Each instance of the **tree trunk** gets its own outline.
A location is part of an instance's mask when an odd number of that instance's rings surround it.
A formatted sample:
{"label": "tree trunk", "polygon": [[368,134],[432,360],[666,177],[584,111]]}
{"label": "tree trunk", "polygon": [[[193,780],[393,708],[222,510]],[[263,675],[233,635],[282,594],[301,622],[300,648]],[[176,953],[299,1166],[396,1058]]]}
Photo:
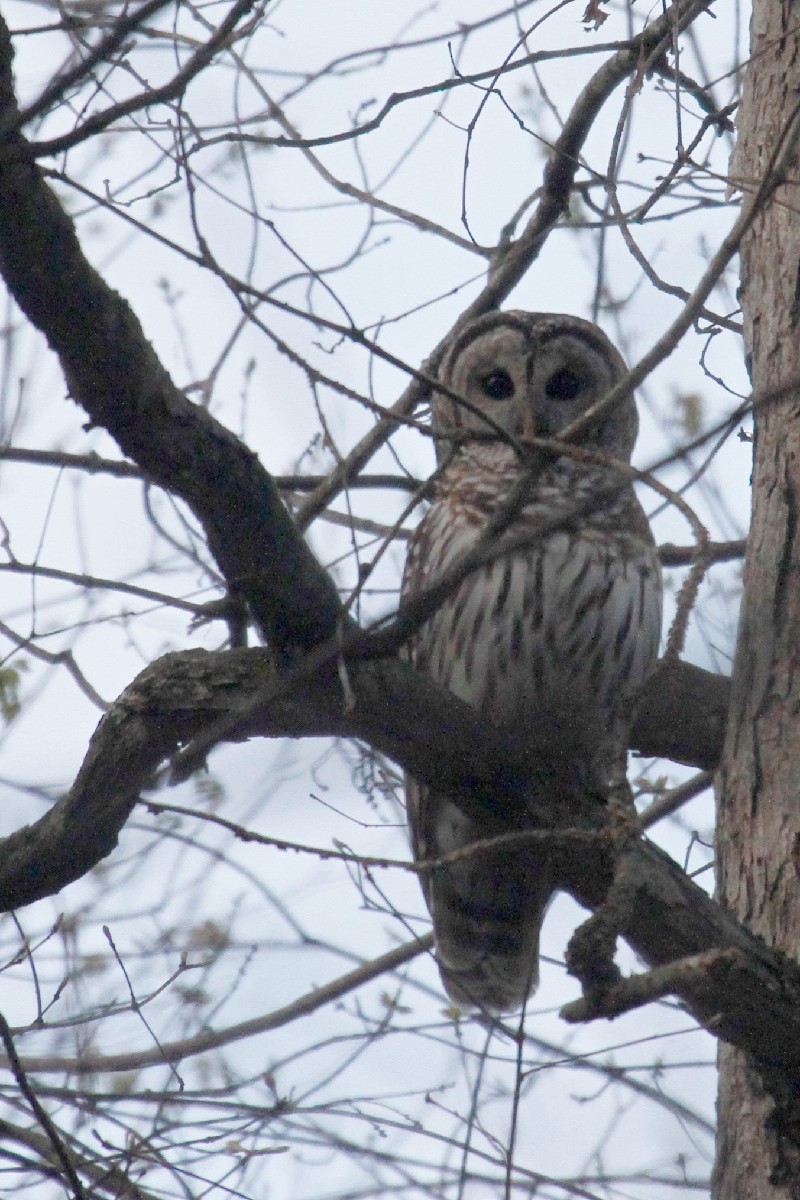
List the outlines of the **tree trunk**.
{"label": "tree trunk", "polygon": [[[800,219],[798,213],[797,156],[791,156],[787,184],[781,184],[755,222],[741,248],[741,291],[747,351],[756,398],[752,525],[745,568],[745,588],[733,682],[729,727],[718,783],[718,883],[720,899],[768,943],[800,958],[800,614],[800,542],[797,523],[800,505],[800,386],[784,389],[800,376]],[[720,1050],[719,1135],[714,1193],[716,1200],[761,1200],[800,1195],[800,1158],[797,1151],[796,1120],[788,1081],[763,1074],[739,1051],[723,1045]],[[797,6],[789,0],[755,0],[752,22],[752,50],[739,117],[739,141],[732,165],[732,177],[746,192],[764,176],[768,158],[797,112],[800,47]],[[747,486],[744,477],[730,486]]]}

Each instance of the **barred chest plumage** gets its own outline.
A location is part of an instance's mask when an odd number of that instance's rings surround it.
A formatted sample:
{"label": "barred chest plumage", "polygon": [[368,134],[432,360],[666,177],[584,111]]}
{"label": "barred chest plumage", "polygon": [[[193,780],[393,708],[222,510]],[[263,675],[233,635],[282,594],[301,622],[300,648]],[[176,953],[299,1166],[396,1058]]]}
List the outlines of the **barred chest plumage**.
{"label": "barred chest plumage", "polygon": [[[544,467],[511,530],[492,548],[493,560],[463,581],[411,643],[408,654],[421,670],[497,721],[541,732],[543,723],[564,733],[572,745],[592,748],[607,734],[613,708],[639,687],[655,664],[661,627],[660,571],[649,526],[632,488],[619,489],[613,472],[564,459]],[[519,475],[519,461],[511,448],[494,443],[465,447],[443,476],[433,504],[411,539],[404,590],[419,591],[474,545],[492,512]]]}

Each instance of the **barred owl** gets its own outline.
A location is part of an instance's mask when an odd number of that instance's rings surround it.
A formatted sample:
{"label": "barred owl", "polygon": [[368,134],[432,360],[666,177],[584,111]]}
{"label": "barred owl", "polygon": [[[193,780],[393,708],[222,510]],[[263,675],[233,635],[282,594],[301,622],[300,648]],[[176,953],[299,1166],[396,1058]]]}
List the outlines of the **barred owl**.
{"label": "barred owl", "polygon": [[[420,670],[529,744],[550,746],[552,755],[571,759],[592,778],[609,765],[612,721],[655,665],[661,626],[661,577],[650,527],[631,486],[609,465],[549,455],[535,467],[526,504],[492,548],[492,559],[462,579],[404,651]],[[418,593],[475,543],[488,519],[524,470],[517,447],[530,436],[552,438],[606,394],[626,370],[620,355],[596,325],[570,316],[508,311],[480,317],[454,341],[443,362],[439,378],[464,404],[441,392],[432,397],[433,430],[443,468],[431,507],[412,536],[403,583],[404,599]],[[545,851],[528,848],[477,852],[423,874],[422,885],[433,920],[439,968],[448,992],[457,1005],[507,1013],[520,1007],[538,982],[538,934],[555,886]],[[487,835],[487,824],[467,818],[448,797],[408,779],[406,804],[415,859],[439,858]],[[632,393],[582,434],[580,447],[628,463],[637,434],[638,416]]]}

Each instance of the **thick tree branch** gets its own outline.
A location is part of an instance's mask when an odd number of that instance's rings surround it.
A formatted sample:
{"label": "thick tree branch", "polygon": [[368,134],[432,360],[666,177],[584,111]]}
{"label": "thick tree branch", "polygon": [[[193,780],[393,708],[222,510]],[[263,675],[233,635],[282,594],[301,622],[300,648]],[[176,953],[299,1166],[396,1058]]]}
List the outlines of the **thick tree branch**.
{"label": "thick tree branch", "polygon": [[[155,354],[130,306],[105,283],[83,255],[72,223],[32,162],[27,142],[17,133],[0,134],[0,273],[18,305],[58,355],[72,395],[96,425],[102,426],[150,478],[186,501],[205,528],[211,550],[230,586],[247,600],[261,628],[278,649],[305,648],[332,635],[342,612],[336,588],[300,537],[276,489],[254,453],[177,388]],[[11,74],[12,49],[7,27],[0,21],[0,128],[13,128],[17,114]]]}
{"label": "thick tree branch", "polygon": [[[312,678],[300,668],[292,678],[278,675],[270,651],[256,648],[213,653],[197,650],[169,654],[146,669],[121,696],[98,726],[73,787],[43,818],[0,842],[0,911],[7,911],[56,892],[80,877],[110,853],[142,790],[153,786],[157,769],[189,741],[199,739],[225,719],[227,741],[241,741],[253,736],[286,737],[333,736],[356,738],[371,743],[422,779],[434,778],[438,787],[458,793],[472,815],[484,817],[488,794],[497,819],[514,823],[519,815],[514,781],[529,771],[534,749],[509,756],[508,736],[403,662],[351,663],[346,670],[352,687],[357,682],[358,706],[348,711],[334,665]],[[678,662],[659,675],[655,686],[647,693],[632,741],[646,753],[658,753],[658,731],[685,693],[696,696],[705,688],[709,703],[728,698],[723,679]],[[679,748],[684,757],[700,766],[718,754],[724,729],[724,709],[719,709],[716,744],[713,724],[686,724],[687,741]],[[454,747],[452,755],[440,755],[440,743]],[[503,805],[510,786],[512,799]],[[688,739],[697,733],[696,746]]]}
{"label": "thick tree branch", "polygon": [[[112,849],[125,820],[164,759],[231,709],[242,713],[236,737],[329,735],[360,738],[384,752],[421,779],[457,797],[467,812],[489,823],[556,834],[570,828],[594,835],[586,839],[555,838],[562,886],[589,909],[603,902],[614,871],[613,841],[606,835],[606,811],[565,768],[546,764],[529,745],[524,746],[402,663],[351,663],[348,669],[352,706],[346,705],[338,672],[273,690],[270,702],[261,703],[276,672],[269,650],[254,649],[212,653],[197,650],[168,655],[144,671],[99,725],[73,789],[42,820],[5,840],[0,857],[0,909],[14,908],[57,890],[82,874]],[[624,918],[621,934],[654,967],[708,951],[735,949],[736,988],[718,965],[729,960],[710,957],[708,974],[674,971],[675,989],[698,1019],[717,1035],[747,1049],[760,1060],[795,1072],[800,1070],[800,968],[762,944],[701,890],[660,850],[643,840],[635,846],[632,868],[634,900]],[[659,681],[659,693],[669,693],[668,677]]]}
{"label": "thick tree branch", "polygon": [[646,756],[661,757],[705,769],[714,769],[718,764],[725,733],[730,693],[730,681],[728,677],[717,675],[690,664],[678,661],[661,671],[648,683],[639,700],[637,718],[631,733],[631,748]]}

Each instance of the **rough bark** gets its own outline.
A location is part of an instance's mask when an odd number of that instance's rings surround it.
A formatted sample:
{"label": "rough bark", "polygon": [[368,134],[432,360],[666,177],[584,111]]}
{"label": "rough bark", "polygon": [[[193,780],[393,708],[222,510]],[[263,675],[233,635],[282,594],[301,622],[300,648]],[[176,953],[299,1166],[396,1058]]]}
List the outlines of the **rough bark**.
{"label": "rough bark", "polygon": [[[797,957],[800,951],[800,881],[797,876],[800,835],[800,549],[797,524],[800,501],[800,391],[791,388],[756,412],[752,524],[745,569],[745,591],[732,687],[731,715],[719,783],[719,890],[722,900],[764,941]],[[762,1073],[742,1051],[720,1048],[719,1142],[715,1182],[716,1200],[765,1200],[800,1195],[800,1157],[797,1139],[800,1117],[793,1081],[772,1072]],[[800,374],[800,231],[796,183],[781,185],[743,242],[741,260],[745,333],[754,389],[776,394]],[[752,50],[739,117],[739,141],[731,172],[746,188],[763,176],[766,161],[796,111],[800,37],[797,6],[786,0],[754,0]],[[788,178],[797,180],[797,156],[789,165]]]}
{"label": "rough bark", "polygon": [[[216,652],[187,651],[170,654],[143,671],[101,720],[71,791],[40,820],[0,841],[0,911],[8,911],[62,890],[109,854],[142,791],[152,786],[165,760],[177,754],[172,767],[184,775],[199,766],[207,750],[221,742],[257,737],[349,736],[369,743],[421,778],[462,796],[465,809],[485,820],[492,816],[503,825],[516,825],[522,807],[529,828],[555,829],[574,818],[590,831],[602,828],[604,819],[567,794],[563,812],[561,790],[532,807],[526,800],[536,773],[554,773],[528,741],[524,752],[484,718],[402,662],[350,663],[346,669],[354,703],[347,705],[334,660],[303,665],[287,676],[276,672],[273,654],[263,648]],[[732,943],[730,936],[708,930],[691,933],[682,918],[665,915],[660,933],[654,928],[644,936],[643,957],[655,963]],[[706,673],[679,663],[660,676],[647,721],[670,712],[673,694],[679,696],[699,677]],[[580,854],[570,870],[572,890],[588,906],[598,902],[609,880],[608,864],[600,871],[590,855],[582,871]],[[700,891],[691,884],[687,894],[699,903]],[[712,696],[719,678],[707,675]],[[597,851],[603,861],[608,859],[607,845]]]}

